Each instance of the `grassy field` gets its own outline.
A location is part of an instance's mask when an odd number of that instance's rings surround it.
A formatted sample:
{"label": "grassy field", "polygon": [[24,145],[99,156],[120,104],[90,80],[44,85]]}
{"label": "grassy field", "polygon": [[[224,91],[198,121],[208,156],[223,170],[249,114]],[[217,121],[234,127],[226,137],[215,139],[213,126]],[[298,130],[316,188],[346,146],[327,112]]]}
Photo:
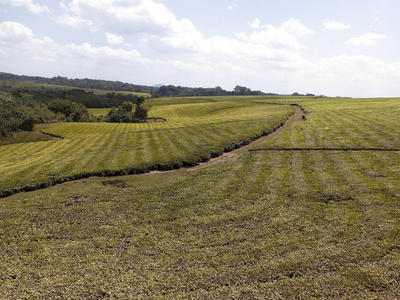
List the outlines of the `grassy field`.
{"label": "grassy field", "polygon": [[247,143],[262,135],[272,131],[283,123],[294,110],[292,106],[270,105],[253,103],[224,101],[220,102],[154,106],[151,114],[165,118],[167,122],[132,124],[98,123],[57,123],[42,131],[63,139],[43,142],[6,145],[1,147],[2,155],[0,159],[0,195],[8,195],[15,192],[44,187],[59,182],[96,175],[101,176],[141,173],[153,170],[165,170],[194,165]]}
{"label": "grassy field", "polygon": [[[150,131],[157,132],[159,126],[166,126],[162,132],[179,132],[175,139],[165,138],[171,147],[180,141],[186,145],[192,144],[188,139],[201,131],[206,139],[218,136],[207,120],[213,114],[223,123],[234,124],[220,140],[230,139],[243,121],[248,126],[249,116],[263,115],[262,107],[269,111],[277,109],[277,115],[283,116],[292,111],[290,106],[269,106],[252,102],[297,103],[307,112],[305,120],[286,129],[234,158],[202,169],[106,178],[93,178],[61,184],[44,190],[17,194],[0,200],[0,293],[4,299],[94,299],[98,298],[123,299],[396,299],[400,293],[400,153],[398,117],[400,108],[400,99],[344,99],[280,98],[256,97],[224,102],[219,98],[203,103],[158,107],[152,113],[164,113],[168,121],[164,124],[143,124],[139,126],[153,126]],[[92,128],[70,133],[81,145],[88,135],[96,136]],[[108,139],[124,130],[116,127],[101,137]],[[163,137],[147,138],[162,146]],[[185,137],[184,124],[194,128]],[[71,132],[56,125],[53,132]],[[71,163],[68,168],[73,168],[77,163]]]}

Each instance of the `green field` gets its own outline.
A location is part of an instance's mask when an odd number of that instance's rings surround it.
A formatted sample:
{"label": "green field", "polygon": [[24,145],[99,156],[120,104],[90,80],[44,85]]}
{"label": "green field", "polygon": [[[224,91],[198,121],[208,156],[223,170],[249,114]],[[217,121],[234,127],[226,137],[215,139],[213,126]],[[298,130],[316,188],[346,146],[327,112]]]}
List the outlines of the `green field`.
{"label": "green field", "polygon": [[89,178],[57,185],[46,189],[14,195],[0,200],[0,295],[5,299],[266,299],[396,299],[400,293],[400,130],[398,123],[400,99],[361,99],[282,97],[214,97],[191,100],[158,99],[151,109],[152,116],[165,118],[168,122],[141,124],[54,124],[47,131],[62,136],[63,140],[0,146],[0,182],[2,191],[33,185],[37,177],[44,182],[83,173],[130,173],[135,171],[191,165],[231,149],[277,127],[295,110],[289,104],[298,103],[306,112],[305,119],[263,140],[246,151],[233,153],[231,157],[198,169],[183,169],[173,172],[113,177]]}
{"label": "green field", "polygon": [[2,156],[0,160],[0,195],[8,195],[15,192],[44,187],[59,182],[96,175],[101,176],[141,173],[153,170],[165,170],[194,165],[231,150],[279,127],[294,110],[292,106],[272,105],[257,103],[223,101],[205,103],[161,105],[152,107],[151,116],[166,118],[166,122],[132,124],[92,123],[57,123],[42,131],[63,139],[43,142],[6,145],[1,147]]}

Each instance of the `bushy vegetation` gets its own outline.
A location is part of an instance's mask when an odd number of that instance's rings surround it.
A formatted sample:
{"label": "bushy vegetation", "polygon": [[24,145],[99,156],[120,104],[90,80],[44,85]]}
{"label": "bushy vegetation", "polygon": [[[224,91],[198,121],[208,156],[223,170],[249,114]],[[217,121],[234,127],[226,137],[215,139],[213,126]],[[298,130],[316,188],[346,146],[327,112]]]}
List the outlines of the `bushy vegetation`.
{"label": "bushy vegetation", "polygon": [[81,104],[79,104],[66,100],[55,100],[50,102],[47,106],[49,110],[55,113],[60,113],[64,115],[67,119],[68,121],[77,122],[87,122],[91,120],[91,117],[86,107]]}
{"label": "bushy vegetation", "polygon": [[125,101],[122,105],[117,108],[113,107],[105,116],[104,121],[114,123],[137,123],[146,122],[149,108],[143,106],[143,104],[146,98],[142,97],[138,97],[136,100],[135,110],[133,113],[132,110],[133,106],[132,103]]}
{"label": "bushy vegetation", "polygon": [[22,130],[23,131],[32,131],[35,124],[53,121],[65,121],[65,118],[57,114],[50,111],[45,107],[41,105],[25,105],[15,99],[10,95],[6,93],[0,93],[0,138],[4,138],[10,136],[14,132]]}
{"label": "bushy vegetation", "polygon": [[17,109],[16,105],[11,97],[3,93],[0,96],[0,137],[4,137],[8,136],[11,132],[19,130],[19,129],[24,130],[33,130],[33,117],[24,110]]}

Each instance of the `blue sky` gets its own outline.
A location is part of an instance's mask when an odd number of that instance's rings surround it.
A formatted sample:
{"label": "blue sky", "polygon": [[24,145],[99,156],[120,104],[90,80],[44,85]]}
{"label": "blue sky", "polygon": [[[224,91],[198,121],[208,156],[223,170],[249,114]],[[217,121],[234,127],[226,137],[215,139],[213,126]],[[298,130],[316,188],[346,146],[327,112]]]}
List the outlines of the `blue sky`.
{"label": "blue sky", "polygon": [[18,74],[52,77],[57,75],[73,78],[86,78],[116,80],[144,85],[167,84],[196,87],[210,87],[219,86],[230,91],[237,85],[243,85],[255,90],[285,94],[296,92],[322,94],[330,96],[373,97],[400,97],[400,20],[398,16],[400,1],[391,0],[236,0],[107,0],[0,0],[0,71]]}

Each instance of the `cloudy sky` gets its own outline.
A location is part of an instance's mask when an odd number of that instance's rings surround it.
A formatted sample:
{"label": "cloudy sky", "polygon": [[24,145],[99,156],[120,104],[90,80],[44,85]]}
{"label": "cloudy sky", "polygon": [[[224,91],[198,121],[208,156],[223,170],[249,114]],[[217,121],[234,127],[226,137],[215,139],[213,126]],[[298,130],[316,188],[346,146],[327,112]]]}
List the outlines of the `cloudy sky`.
{"label": "cloudy sky", "polygon": [[296,92],[322,94],[330,96],[373,97],[400,97],[400,0],[146,0],[0,0],[0,71],[23,75],[33,75],[49,77],[58,76],[114,80],[144,85],[167,84],[195,87],[220,87],[231,91],[236,85],[243,85],[255,90],[286,94]]}

